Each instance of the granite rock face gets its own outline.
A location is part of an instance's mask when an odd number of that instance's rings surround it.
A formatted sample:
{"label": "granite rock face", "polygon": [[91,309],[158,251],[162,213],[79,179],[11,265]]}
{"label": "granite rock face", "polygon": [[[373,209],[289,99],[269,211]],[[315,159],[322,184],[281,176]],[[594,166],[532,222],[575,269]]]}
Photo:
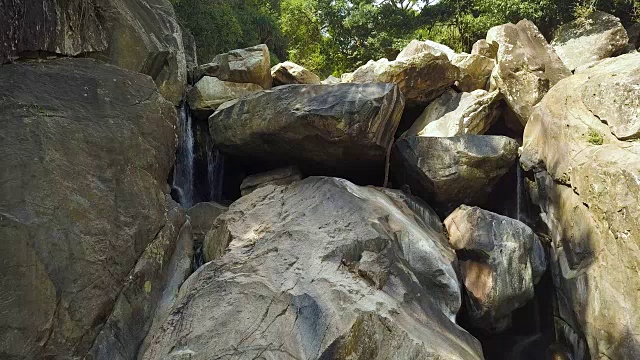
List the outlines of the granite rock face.
{"label": "granite rock face", "polygon": [[[4,302],[0,319],[0,352],[11,358],[82,357],[95,347],[102,331],[115,328],[110,325],[132,316],[115,312],[125,309],[117,305],[127,293],[136,295],[130,304],[137,323],[119,333],[129,354],[144,334],[147,321],[153,316],[153,300],[159,297],[163,277],[153,261],[168,261],[183,221],[167,219],[166,180],[174,161],[176,112],[173,106],[161,96],[150,77],[90,59],[69,59],[3,65],[0,74],[0,175],[0,280]],[[144,265],[141,261],[150,250],[154,254]],[[144,292],[146,280],[153,282],[150,291]]]}
{"label": "granite rock face", "polygon": [[523,20],[515,24],[505,24],[490,29],[487,34],[487,42],[497,48],[496,66],[493,71],[491,80],[494,88],[499,89],[508,104],[523,125],[527,123],[533,108],[556,83],[562,79],[572,74],[531,21]]}
{"label": "granite rock face", "polygon": [[179,300],[158,331],[150,335],[152,344],[140,357],[144,359],[209,359],[214,352],[219,356],[313,359],[482,359],[481,344],[453,322],[461,302],[460,287],[455,270],[455,254],[446,241],[442,224],[432,210],[400,192],[370,187],[360,187],[339,178],[311,177],[287,186],[268,186],[258,189],[234,203],[217,221],[221,230],[215,240],[228,249],[223,256],[207,264],[188,279],[182,287]]}
{"label": "granite rock face", "polygon": [[152,77],[164,97],[176,105],[180,103],[187,81],[187,67],[182,32],[170,0],[106,0],[96,1],[74,0],[43,0],[41,1],[13,1],[3,2],[0,14],[0,64],[22,57],[46,56],[52,54],[68,56],[90,56],[126,69],[143,73]]}
{"label": "granite rock face", "polygon": [[576,20],[562,26],[556,30],[555,36],[551,44],[560,58],[571,71],[594,62],[607,58],[621,54],[626,48],[629,42],[629,38],[625,29],[618,18],[612,15],[599,11],[595,11],[584,19]]}
{"label": "granite rock face", "polygon": [[640,111],[638,88],[640,81],[640,54],[635,53],[604,60],[596,65],[558,83],[535,109],[525,130],[521,162],[524,168],[535,172],[536,183],[532,190],[533,198],[540,206],[554,244],[551,261],[562,321],[557,330],[574,344],[576,354],[589,352],[592,358],[603,356],[611,358],[637,358],[640,354],[636,345],[640,340],[637,335],[640,331],[637,269],[640,265],[636,247],[640,237],[640,216],[638,204],[640,191],[640,151],[637,128]]}

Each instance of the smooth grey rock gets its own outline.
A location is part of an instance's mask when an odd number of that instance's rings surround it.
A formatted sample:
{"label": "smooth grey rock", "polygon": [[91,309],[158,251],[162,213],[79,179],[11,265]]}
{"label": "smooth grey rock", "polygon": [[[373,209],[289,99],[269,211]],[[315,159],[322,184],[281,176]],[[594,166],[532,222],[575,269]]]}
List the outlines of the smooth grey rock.
{"label": "smooth grey rock", "polygon": [[219,241],[230,243],[224,256],[207,264],[188,279],[180,290],[180,298],[160,329],[151,336],[151,345],[140,359],[210,359],[212,354],[249,359],[259,356],[269,359],[291,358],[302,359],[414,359],[419,358],[482,359],[480,343],[453,322],[461,302],[460,287],[455,270],[455,253],[447,244],[442,225],[434,212],[398,191],[356,186],[343,179],[313,177],[287,186],[265,186],[236,201],[217,221],[227,232]]}
{"label": "smooth grey rock", "polygon": [[[559,82],[535,109],[525,129],[521,162],[525,169],[536,171],[536,189],[534,199],[541,207],[541,218],[547,225],[553,242],[552,267],[557,289],[562,322],[569,325],[560,327],[557,332],[582,333],[592,358],[638,358],[640,353],[635,345],[640,340],[640,300],[636,292],[639,287],[636,269],[640,267],[637,245],[640,240],[640,144],[636,141],[621,141],[611,131],[624,123],[628,130],[640,110],[637,93],[629,85],[640,83],[640,54],[628,54],[602,61],[596,66]],[[600,88],[600,84],[609,85],[608,90],[592,91]]]}
{"label": "smooth grey rock", "polygon": [[498,47],[497,56],[497,64],[493,71],[491,80],[496,88],[503,94],[508,105],[517,116],[522,125],[526,125],[533,108],[556,83],[571,74],[564,64],[533,23],[527,20],[523,20],[515,24],[507,24],[491,28],[487,34],[487,42]]}
{"label": "smooth grey rock", "polygon": [[451,89],[431,103],[403,136],[448,137],[467,134],[483,135],[498,118],[501,112],[500,108],[502,97],[498,90],[492,93],[482,90],[477,90],[470,93],[459,93]]}
{"label": "smooth grey rock", "polygon": [[287,185],[293,182],[301,180],[302,176],[299,170],[294,167],[289,167],[285,168],[281,168],[262,173],[250,175],[243,180],[240,186],[242,196],[246,195],[260,187],[268,185]]}
{"label": "smooth grey rock", "polygon": [[289,85],[249,95],[234,101],[223,104],[209,119],[210,132],[215,147],[223,152],[245,158],[249,161],[260,161],[267,163],[277,161],[297,165],[302,171],[316,173],[321,170],[342,175],[346,172],[369,171],[373,168],[384,169],[384,163],[404,106],[404,101],[397,85],[379,84]]}
{"label": "smooth grey rock", "polygon": [[515,140],[502,136],[465,135],[453,137],[405,137],[398,140],[395,146],[393,160],[394,169],[400,183],[409,185],[411,192],[424,198],[444,212],[452,210],[462,204],[477,205],[483,204],[494,185],[515,163],[518,152],[518,144]]}
{"label": "smooth grey rock", "polygon": [[[166,182],[174,161],[176,109],[160,95],[152,79],[145,75],[89,59],[66,59],[3,65],[0,74],[0,237],[0,279],[3,302],[0,318],[0,347],[3,356],[11,358],[84,357],[95,342],[103,326],[117,316],[115,306],[123,292],[138,291],[143,284],[129,282],[129,276],[144,252],[167,225]],[[126,330],[123,334],[124,345],[128,348],[144,333]],[[144,324],[152,314],[146,310],[136,315],[136,321]],[[145,307],[152,307],[152,301],[145,301]],[[164,259],[167,252],[156,254]],[[152,290],[163,286],[159,282]]]}
{"label": "smooth grey rock", "polygon": [[544,249],[539,239],[528,226],[519,221],[478,208],[462,205],[446,218],[444,222],[449,236],[449,243],[457,252],[463,281],[467,295],[466,299],[467,303],[466,310],[472,323],[476,326],[491,331],[500,332],[510,325],[512,311],[521,307],[534,297],[534,287],[546,269],[547,265]]}
{"label": "smooth grey rock", "polygon": [[269,48],[266,45],[263,44],[252,47],[233,50],[227,53],[217,55],[211,62],[199,66],[194,75],[194,80],[198,80],[204,76],[216,77],[221,80],[230,82],[243,83],[251,83],[259,85],[264,89],[269,89],[272,85],[270,58]]}
{"label": "smooth grey rock", "polygon": [[571,22],[562,26],[556,30],[554,38],[551,44],[560,58],[571,71],[593,62],[621,54],[625,49],[629,42],[629,38],[625,29],[618,18],[612,15],[599,11],[594,11],[589,16]]}
{"label": "smooth grey rock", "polygon": [[300,65],[288,61],[283,63],[278,64],[271,68],[271,75],[273,79],[273,86],[278,86],[290,84],[320,84],[321,82],[320,78],[315,74]]}

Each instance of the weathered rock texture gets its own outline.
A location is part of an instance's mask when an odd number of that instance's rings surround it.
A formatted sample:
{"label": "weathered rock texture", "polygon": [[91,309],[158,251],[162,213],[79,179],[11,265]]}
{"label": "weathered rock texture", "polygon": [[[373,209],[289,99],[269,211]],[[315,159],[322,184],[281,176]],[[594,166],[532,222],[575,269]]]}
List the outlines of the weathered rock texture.
{"label": "weathered rock texture", "polygon": [[268,185],[286,185],[302,179],[302,175],[298,169],[294,167],[289,167],[272,170],[264,173],[254,174],[247,177],[243,180],[240,186],[242,196],[246,195],[260,187]]}
{"label": "weathered rock texture", "polygon": [[506,101],[523,125],[527,122],[534,106],[540,101],[550,88],[560,80],[571,75],[571,72],[567,69],[553,49],[547,42],[534,24],[526,19],[514,24],[507,24],[495,27],[489,30],[487,36],[487,42],[498,46],[497,57],[497,64],[493,71],[492,80],[504,96]]}
{"label": "weathered rock texture", "polygon": [[637,139],[639,112],[640,54],[631,54],[601,61],[597,66],[559,82],[536,108],[525,130],[522,160],[523,167],[537,171],[537,189],[534,198],[541,206],[543,219],[548,224],[554,245],[552,262],[562,320],[561,333],[566,331],[568,337],[584,335],[592,358],[639,358],[640,299],[637,295],[640,288],[636,269],[640,268],[640,258],[637,251],[640,240],[640,195],[640,143],[633,141],[620,141],[615,135]]}
{"label": "weathered rock texture", "polygon": [[167,222],[154,239],[147,247],[131,272],[129,273],[111,313],[97,336],[89,353],[89,358],[98,359],[115,359],[122,360],[135,359],[147,333],[152,327],[156,318],[165,316],[177,297],[179,287],[191,273],[191,258],[193,253],[192,230],[183,210],[167,195],[170,209],[167,214]]}
{"label": "weathered rock texture", "polygon": [[370,61],[351,74],[343,74],[341,82],[363,83],[380,82],[397,84],[404,95],[408,105],[425,105],[440,95],[460,77],[460,69],[453,65],[444,53],[435,54],[428,52],[421,52],[403,60],[390,61],[386,59],[381,59],[377,61]]}
{"label": "weathered rock texture", "polygon": [[497,55],[497,44],[492,44],[488,43],[485,39],[480,39],[473,45],[472,50],[472,54],[484,56],[492,59],[496,59]]}
{"label": "weathered rock texture", "polygon": [[[147,319],[151,316],[152,302],[161,286],[156,280],[162,277],[153,270],[154,260],[165,261],[169,250],[169,226],[179,229],[181,225],[168,219],[164,191],[168,175],[174,160],[176,112],[172,104],[162,98],[150,77],[88,59],[62,59],[45,62],[3,65],[0,74],[0,236],[0,280],[3,305],[0,310],[0,354],[7,358],[83,357],[101,336],[113,330],[111,325],[131,316],[141,323],[121,331],[124,353],[130,354]],[[117,305],[127,294],[136,294],[128,310]],[[151,293],[139,291],[147,280],[151,281]],[[133,312],[129,314],[113,312],[121,310]],[[141,256],[145,251],[151,258]]]}
{"label": "weathered rock texture", "polygon": [[251,83],[237,83],[219,80],[218,78],[205,76],[196,83],[189,91],[187,97],[188,102],[193,110],[213,113],[220,105],[226,102],[254,92],[264,90],[259,85]]}
{"label": "weathered rock texture", "polygon": [[621,54],[627,47],[629,40],[627,33],[625,29],[618,18],[612,15],[599,11],[595,11],[585,18],[573,21],[558,28],[551,44],[566,66],[572,71],[579,67],[586,65],[590,63]]}
{"label": "weathered rock texture", "polygon": [[211,62],[199,66],[195,71],[194,80],[198,80],[204,76],[216,77],[221,80],[225,81],[241,83],[251,83],[259,85],[265,89],[271,88],[272,84],[270,57],[269,51],[266,45],[262,44],[253,47],[233,50],[227,53],[217,55]]}
{"label": "weathered rock texture", "polygon": [[501,136],[465,135],[454,137],[404,137],[396,142],[393,159],[395,171],[401,183],[409,185],[411,192],[420,196],[429,201],[445,212],[452,210],[462,204],[481,205],[495,184],[509,169],[515,163],[518,152],[518,145],[515,140]]}
{"label": "weathered rock texture", "polygon": [[546,255],[540,241],[530,228],[522,222],[475,207],[461,205],[444,222],[448,232],[450,245],[457,251],[462,276],[467,295],[467,310],[470,320],[475,326],[494,331],[502,331],[510,324],[511,313],[534,297],[534,287],[546,269]]}
{"label": "weathered rock texture", "polygon": [[461,76],[456,86],[462,91],[469,92],[480,89],[486,89],[488,81],[495,66],[495,61],[492,59],[481,55],[471,54],[458,54],[452,60],[452,64],[458,67],[461,71]]}
{"label": "weathered rock texture", "polygon": [[444,237],[442,224],[432,211],[397,191],[360,187],[341,179],[316,177],[285,186],[261,188],[235,202],[218,220],[227,233],[216,240],[229,245],[228,252],[221,258],[207,264],[187,280],[181,289],[179,301],[160,329],[152,335],[152,344],[140,358],[145,359],[210,359],[213,353],[220,357],[294,359],[482,359],[481,349],[477,341],[452,321],[461,303],[460,288],[454,268],[456,256]]}
{"label": "weathered rock texture", "polygon": [[4,1],[0,13],[0,64],[19,57],[33,57],[37,52],[53,53],[69,56],[86,55],[95,57],[120,67],[149,75],[153,78],[164,97],[176,104],[180,102],[187,79],[185,55],[181,30],[172,6],[169,0],[104,0],[98,1],[76,0],[44,0],[40,1]]}
{"label": "weathered rock texture", "polygon": [[481,90],[477,90],[470,93],[458,93],[451,89],[432,102],[404,135],[405,136],[448,137],[467,134],[484,134],[499,117],[501,112],[501,101],[502,97],[498,91],[491,93]]}
{"label": "weathered rock texture", "polygon": [[429,40],[423,41],[413,40],[397,55],[396,60],[401,61],[407,60],[414,56],[419,55],[423,53],[429,53],[438,56],[444,54],[451,61],[455,55],[455,51],[445,45],[434,42]]}
{"label": "weathered rock texture", "polygon": [[255,161],[259,160],[266,163],[276,160],[299,166],[300,170],[316,173],[321,169],[342,174],[345,170],[354,171],[366,170],[384,163],[387,152],[392,142],[404,105],[402,95],[395,84],[288,85],[249,95],[223,105],[209,119],[210,131],[214,145],[223,152]]}
{"label": "weathered rock texture", "polygon": [[320,78],[315,74],[303,67],[292,62],[286,62],[278,64],[271,68],[271,73],[273,80],[273,86],[277,86],[289,84],[320,84],[321,82]]}
{"label": "weathered rock texture", "polygon": [[213,225],[216,219],[227,210],[227,207],[213,202],[201,202],[188,209],[187,211],[193,231],[194,238],[202,242],[207,233],[213,229]]}

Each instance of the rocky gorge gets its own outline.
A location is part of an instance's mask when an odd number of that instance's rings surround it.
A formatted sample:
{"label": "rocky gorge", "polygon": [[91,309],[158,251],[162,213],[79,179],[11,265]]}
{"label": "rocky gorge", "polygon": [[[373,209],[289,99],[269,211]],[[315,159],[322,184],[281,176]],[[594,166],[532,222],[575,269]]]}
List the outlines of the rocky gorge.
{"label": "rocky gorge", "polygon": [[616,17],[596,11],[588,22],[566,24],[547,40],[530,20],[496,26],[467,55],[430,41],[412,41],[394,60],[374,59],[352,72],[324,79],[292,61],[271,66],[270,51],[264,43],[198,60],[192,37],[179,23],[169,0],[0,1],[0,352],[4,359],[640,359],[640,101],[640,55],[636,44]]}

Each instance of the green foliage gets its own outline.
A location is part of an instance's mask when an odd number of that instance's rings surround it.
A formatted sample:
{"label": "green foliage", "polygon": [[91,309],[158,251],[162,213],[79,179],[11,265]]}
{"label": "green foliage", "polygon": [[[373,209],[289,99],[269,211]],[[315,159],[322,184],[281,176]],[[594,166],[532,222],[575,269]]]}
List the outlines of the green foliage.
{"label": "green foliage", "polygon": [[592,144],[595,145],[601,145],[604,143],[604,139],[602,134],[596,130],[594,129],[590,129],[588,134],[587,141]]}
{"label": "green foliage", "polygon": [[286,58],[286,43],[282,37],[278,23],[279,13],[277,9],[280,1],[258,0],[171,0],[182,23],[193,34],[196,41],[199,59],[203,61],[211,61],[215,55],[234,49],[252,46],[265,42],[278,58]]}
{"label": "green foliage", "polygon": [[469,52],[476,41],[483,38],[491,27],[509,22],[514,23],[526,19],[533,21],[548,39],[558,26],[574,19],[583,19],[596,9],[615,14],[626,24],[640,20],[640,0],[386,0],[171,0],[184,26],[191,30],[196,40],[199,58],[203,61],[210,61],[216,54],[265,42],[272,52],[272,63],[287,60],[293,61],[323,76],[351,71],[369,61],[385,57],[391,59],[412,39],[431,40],[444,44],[459,52]]}

